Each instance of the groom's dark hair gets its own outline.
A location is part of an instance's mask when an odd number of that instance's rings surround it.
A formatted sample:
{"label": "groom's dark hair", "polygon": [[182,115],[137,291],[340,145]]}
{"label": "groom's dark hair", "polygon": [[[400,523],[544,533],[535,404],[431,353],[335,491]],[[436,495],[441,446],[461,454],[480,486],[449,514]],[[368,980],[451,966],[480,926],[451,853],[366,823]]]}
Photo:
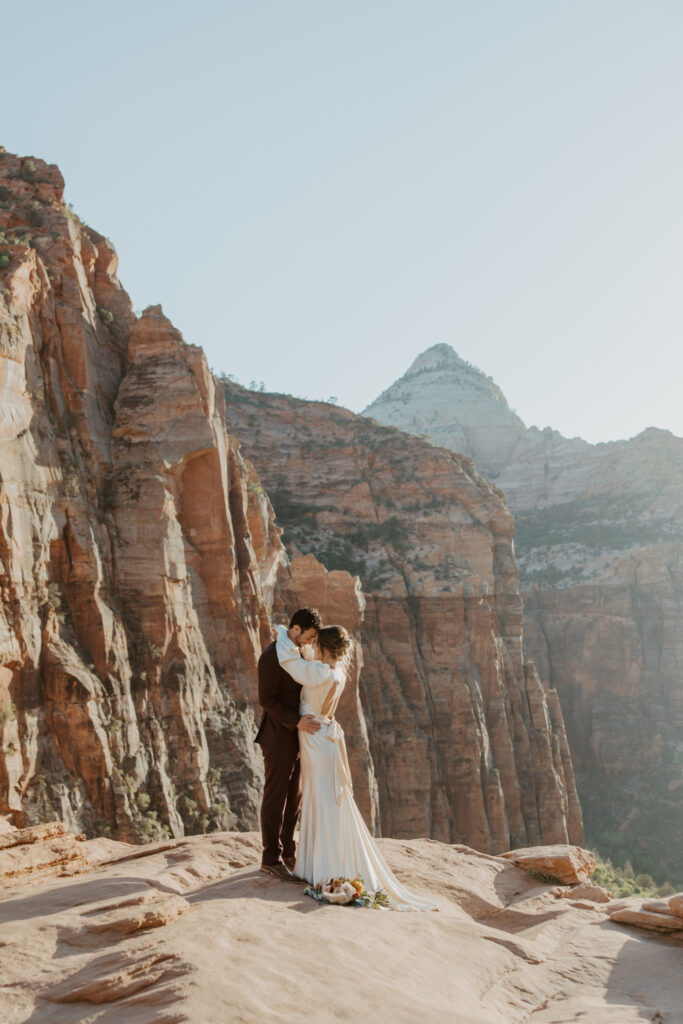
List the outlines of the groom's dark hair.
{"label": "groom's dark hair", "polygon": [[297,625],[304,632],[312,628],[318,631],[323,627],[322,619],[316,608],[300,608],[292,615],[289,626],[290,629]]}

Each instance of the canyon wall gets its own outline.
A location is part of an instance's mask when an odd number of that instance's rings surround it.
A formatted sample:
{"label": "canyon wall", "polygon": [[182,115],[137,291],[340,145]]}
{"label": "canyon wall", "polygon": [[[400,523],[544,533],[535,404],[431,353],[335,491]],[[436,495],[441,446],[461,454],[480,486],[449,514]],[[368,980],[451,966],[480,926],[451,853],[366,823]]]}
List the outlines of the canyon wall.
{"label": "canyon wall", "polygon": [[[289,566],[264,488],[225,429],[223,392],[216,388],[201,348],[186,344],[157,305],[136,318],[117,276],[117,258],[110,242],[84,224],[63,204],[63,181],[57,167],[0,152],[0,594],[0,810],[21,826],[57,817],[72,828],[133,841],[219,828],[257,827],[262,779],[261,753],[255,745],[256,661],[269,636],[272,606],[298,602],[296,567]],[[348,712],[361,800],[371,819],[376,801],[362,717],[353,705]],[[351,576],[338,572],[333,585],[353,628],[361,622],[362,602]],[[326,587],[326,570],[317,565],[318,587]]]}
{"label": "canyon wall", "polygon": [[525,652],[534,660],[545,683],[558,691],[562,703],[589,840],[621,863],[629,856],[638,869],[683,886],[683,685],[679,668],[683,661],[683,440],[654,427],[629,440],[592,445],[579,438],[568,439],[551,429],[526,428],[490,378],[463,360],[447,345],[435,345],[418,357],[408,371],[364,411],[371,418],[429,438],[475,459],[478,468],[504,491],[515,519],[515,548],[525,609]]}
{"label": "canyon wall", "polygon": [[301,555],[314,553],[330,570],[345,569],[361,576],[366,604],[362,635],[361,698],[379,793],[379,830],[394,837],[425,835],[447,842],[464,842],[488,852],[539,842],[581,841],[582,825],[559,703],[545,695],[535,669],[522,658],[522,606],[512,545],[513,522],[499,491],[479,475],[470,461],[333,406],[247,390],[225,380],[227,420],[270,495],[288,549]]}

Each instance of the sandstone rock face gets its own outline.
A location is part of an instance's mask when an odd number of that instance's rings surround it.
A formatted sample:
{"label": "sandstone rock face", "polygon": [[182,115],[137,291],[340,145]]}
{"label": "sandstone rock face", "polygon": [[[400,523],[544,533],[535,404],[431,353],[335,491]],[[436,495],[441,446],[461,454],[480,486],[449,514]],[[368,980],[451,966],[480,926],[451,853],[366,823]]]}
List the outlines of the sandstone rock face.
{"label": "sandstone rock face", "polygon": [[512,546],[512,521],[499,491],[480,477],[471,462],[332,406],[255,393],[225,382],[228,423],[265,484],[290,550],[317,556],[331,570],[342,568],[361,576],[366,603],[362,634],[363,664],[359,690],[379,793],[379,827],[386,836],[428,835],[447,842],[462,841],[488,852],[536,842],[582,841],[582,825],[559,703],[547,700],[535,669],[522,659],[522,607]]}
{"label": "sandstone rock face", "polygon": [[0,153],[0,167],[0,363],[2,414],[0,433],[0,812],[21,826],[56,817],[73,829],[106,832],[132,840],[257,822],[262,767],[253,741],[256,661],[269,633],[269,614],[285,558],[266,495],[225,430],[223,393],[216,389],[201,349],[185,343],[157,305],[136,318],[117,277],[117,259],[110,242],[83,224],[62,204],[63,182],[58,168]]}
{"label": "sandstone rock face", "polygon": [[677,885],[683,883],[683,692],[678,659],[683,655],[683,545],[665,544],[636,549],[616,559],[602,576],[567,589],[547,592],[535,587],[525,594],[527,651],[533,651],[542,675],[558,687],[571,730],[572,756],[578,766],[583,808],[602,849],[622,845],[643,866]]}
{"label": "sandstone rock face", "polygon": [[491,380],[459,358],[449,346],[437,345],[418,358],[408,372],[364,411],[377,420],[427,437],[475,459],[477,468],[503,490],[515,517],[515,547],[525,608],[525,653],[534,661],[545,684],[556,689],[562,702],[589,837],[604,853],[620,860],[629,855],[639,869],[683,885],[683,689],[679,669],[683,656],[683,441],[666,431],[649,429],[631,440],[592,445],[578,438],[568,439],[550,429],[525,428]]}

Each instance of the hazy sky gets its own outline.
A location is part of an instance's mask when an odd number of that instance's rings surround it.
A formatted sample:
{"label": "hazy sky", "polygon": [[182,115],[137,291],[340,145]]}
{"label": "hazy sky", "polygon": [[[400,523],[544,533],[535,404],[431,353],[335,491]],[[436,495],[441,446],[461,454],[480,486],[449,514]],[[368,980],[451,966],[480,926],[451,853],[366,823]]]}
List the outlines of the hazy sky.
{"label": "hazy sky", "polygon": [[360,411],[430,345],[443,341],[494,377],[524,421],[597,441],[630,436],[653,424],[683,435],[683,141],[683,4],[678,0],[466,0],[253,0],[183,3],[118,0],[117,4],[2,1],[2,143],[9,150],[60,164],[75,211],[114,242],[120,257],[120,276],[137,310],[159,302],[187,340],[203,346],[213,367],[282,391],[321,399],[335,394],[343,405]]}

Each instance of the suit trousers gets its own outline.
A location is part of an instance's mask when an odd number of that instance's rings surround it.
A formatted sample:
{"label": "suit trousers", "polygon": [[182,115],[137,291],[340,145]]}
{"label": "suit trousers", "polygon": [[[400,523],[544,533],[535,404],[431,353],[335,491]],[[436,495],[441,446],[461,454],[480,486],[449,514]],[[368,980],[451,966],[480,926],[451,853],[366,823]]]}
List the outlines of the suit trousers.
{"label": "suit trousers", "polygon": [[292,744],[275,747],[261,746],[264,759],[265,777],[261,814],[261,824],[263,848],[262,864],[276,864],[282,857],[293,858],[295,854],[294,832],[301,812],[300,761],[297,741],[296,746]]}

